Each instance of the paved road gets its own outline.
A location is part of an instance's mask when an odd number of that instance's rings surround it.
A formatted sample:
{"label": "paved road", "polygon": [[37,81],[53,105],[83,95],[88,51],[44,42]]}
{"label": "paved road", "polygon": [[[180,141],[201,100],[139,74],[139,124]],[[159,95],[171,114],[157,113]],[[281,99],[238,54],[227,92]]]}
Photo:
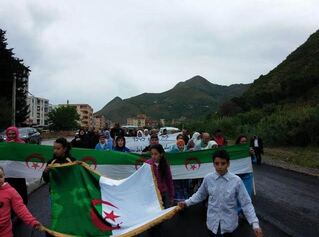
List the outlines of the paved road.
{"label": "paved road", "polygon": [[258,214],[292,236],[299,237],[319,237],[319,177],[310,176],[270,166],[264,165],[263,166],[254,168],[254,172],[255,176],[257,195],[254,201],[254,204]]}
{"label": "paved road", "polygon": [[[206,210],[204,204],[200,204],[195,206],[191,207],[180,213],[171,219],[163,223],[161,228],[163,236],[169,237],[172,236],[176,237],[180,236],[187,237],[191,237],[195,236],[202,237],[208,236],[205,222]],[[30,195],[29,206],[30,211],[47,227],[50,223],[50,213],[48,205],[48,187],[46,184]],[[44,234],[33,230],[29,227],[21,223],[14,228],[15,236],[18,237],[44,237]],[[265,221],[261,220],[261,224],[265,232],[265,236],[278,237],[289,237],[282,232],[282,231]],[[254,236],[249,225],[243,221],[240,225],[240,230],[237,237],[252,237]],[[149,231],[139,235],[138,237],[150,237]]]}
{"label": "paved road", "polygon": [[[314,189],[318,186],[318,179],[275,168],[265,166],[255,168],[255,172],[257,191],[257,195],[254,200],[255,205],[265,236],[275,237],[302,236],[313,237],[318,236],[318,205],[315,201],[319,191]],[[204,205],[200,204],[187,209],[170,220],[163,223],[162,226],[163,236],[181,236],[185,237],[192,236],[208,236],[205,224],[205,209]],[[30,195],[29,206],[32,213],[45,225],[49,225],[50,221],[49,217],[50,213],[48,203],[48,186],[43,186]],[[20,237],[37,237],[44,236],[44,233],[32,232],[31,229],[23,224],[20,224],[15,227],[15,236]],[[239,237],[252,237],[253,235],[247,222],[242,222],[240,226]],[[139,235],[139,237],[150,237],[149,232]]]}
{"label": "paved road", "polygon": [[[256,185],[257,195],[254,199],[254,204],[258,215],[261,221],[261,225],[266,236],[277,237],[281,236],[310,237],[319,237],[319,177],[313,177],[286,170],[265,165],[254,167],[254,172]],[[172,219],[163,223],[162,228],[165,236],[207,236],[205,224],[205,208],[202,204],[197,206],[190,208],[179,214]],[[30,196],[29,207],[32,212],[44,225],[49,225],[49,221],[48,192],[47,186],[41,188]],[[22,237],[37,236],[45,236],[40,233],[35,233],[31,235],[30,229],[22,224],[15,228],[16,236]],[[247,224],[243,222],[240,227],[242,237],[248,237],[253,236]],[[42,144],[52,145],[55,140],[47,140]],[[146,232],[139,237],[149,237]]]}

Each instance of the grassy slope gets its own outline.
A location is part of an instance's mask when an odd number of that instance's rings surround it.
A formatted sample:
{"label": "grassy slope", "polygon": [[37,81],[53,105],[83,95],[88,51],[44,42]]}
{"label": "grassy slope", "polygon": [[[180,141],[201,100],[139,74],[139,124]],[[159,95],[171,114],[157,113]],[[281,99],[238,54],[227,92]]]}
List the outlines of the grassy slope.
{"label": "grassy slope", "polygon": [[266,156],[272,159],[277,160],[283,161],[288,163],[304,167],[311,168],[318,168],[319,170],[319,147],[273,147],[271,148],[265,148],[264,153],[265,151],[265,156]]}

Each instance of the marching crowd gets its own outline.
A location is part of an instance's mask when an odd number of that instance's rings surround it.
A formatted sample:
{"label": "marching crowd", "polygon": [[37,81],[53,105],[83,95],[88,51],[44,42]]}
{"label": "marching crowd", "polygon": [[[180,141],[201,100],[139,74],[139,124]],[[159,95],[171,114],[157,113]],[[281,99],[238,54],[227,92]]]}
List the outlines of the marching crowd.
{"label": "marching crowd", "polygon": [[[173,181],[169,163],[165,157],[165,152],[178,152],[202,150],[220,147],[212,156],[212,161],[215,169],[203,179],[199,188],[192,196],[183,201],[179,201],[178,204],[182,209],[207,199],[207,226],[210,231],[210,236],[236,236],[238,224],[238,214],[240,209],[252,227],[257,237],[263,236],[261,228],[249,195],[240,177],[227,170],[230,164],[229,155],[222,147],[227,145],[227,142],[220,130],[217,130],[212,137],[208,132],[196,132],[190,137],[188,132],[185,128],[176,138],[176,144],[165,151],[163,147],[159,142],[157,131],[153,130],[149,131],[146,129],[137,131],[136,136],[145,138],[149,141],[149,145],[144,148],[143,152],[150,152],[150,159],[145,162],[152,166],[159,190],[161,194],[163,203],[166,208],[174,205],[174,198],[175,194]],[[75,138],[70,143],[64,138],[59,138],[54,142],[53,151],[53,157],[48,163],[43,173],[43,178],[45,182],[50,182],[49,174],[52,164],[62,164],[71,162],[75,160],[71,154],[71,147],[89,148],[99,150],[112,150],[122,152],[131,152],[126,146],[125,133],[123,129],[117,123],[116,126],[110,130],[104,130],[99,132],[79,130]],[[12,237],[12,225],[10,215],[12,209],[25,223],[37,229],[43,229],[42,225],[35,219],[27,209],[23,200],[16,190],[10,184],[15,185],[14,180],[5,179],[5,170],[0,166],[0,230],[1,236],[8,237]],[[257,165],[261,163],[261,155],[263,152],[262,140],[255,135],[250,142],[252,160],[256,160]],[[15,127],[11,127],[6,130],[7,137],[6,142],[23,142],[19,137],[18,131]],[[248,136],[242,135],[236,140],[236,144],[248,143]],[[152,236],[160,236],[160,229],[156,228],[153,231]],[[167,131],[164,130],[162,135],[166,135]],[[19,191],[19,184],[16,189]]]}
{"label": "marching crowd", "polygon": [[[124,152],[130,152],[130,149],[126,145],[125,131],[117,124],[110,130],[105,129],[101,131],[79,129],[75,137],[71,142],[72,147],[93,149],[100,150],[112,150]],[[180,152],[202,150],[220,147],[227,145],[227,141],[220,130],[216,130],[213,135],[205,131],[195,132],[190,136],[188,129],[183,129],[181,133],[178,133],[176,140],[176,144],[165,149],[166,152]],[[136,138],[143,138],[149,141],[149,145],[143,148],[142,152],[148,152],[150,145],[159,143],[159,136],[164,136],[168,134],[165,128],[160,135],[157,130],[152,128],[151,132],[147,129],[136,131]],[[263,152],[263,146],[262,139],[256,136],[255,136],[250,139],[250,143],[252,158],[257,164],[261,164],[261,155]],[[248,143],[248,137],[245,135],[240,135],[236,140],[235,144],[241,144]]]}

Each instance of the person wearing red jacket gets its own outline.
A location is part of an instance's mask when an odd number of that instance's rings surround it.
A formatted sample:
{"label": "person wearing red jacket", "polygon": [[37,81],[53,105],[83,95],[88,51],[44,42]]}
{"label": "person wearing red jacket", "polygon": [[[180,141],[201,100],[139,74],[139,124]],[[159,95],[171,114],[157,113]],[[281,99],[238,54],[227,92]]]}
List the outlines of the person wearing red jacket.
{"label": "person wearing red jacket", "polygon": [[0,229],[1,237],[13,237],[12,229],[11,214],[12,209],[16,214],[22,221],[36,229],[41,230],[43,227],[40,222],[35,219],[24,204],[21,197],[15,189],[11,187],[9,183],[4,182],[5,175],[2,167],[0,167]]}

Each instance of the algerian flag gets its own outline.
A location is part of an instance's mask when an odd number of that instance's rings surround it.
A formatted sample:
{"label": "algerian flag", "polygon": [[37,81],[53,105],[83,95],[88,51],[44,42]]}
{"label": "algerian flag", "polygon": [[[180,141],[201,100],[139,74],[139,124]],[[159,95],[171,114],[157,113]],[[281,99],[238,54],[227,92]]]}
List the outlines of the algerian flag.
{"label": "algerian flag", "polygon": [[[52,158],[52,147],[32,144],[4,143],[0,143],[0,166],[4,167],[7,177],[40,178],[45,167],[47,161]],[[101,151],[89,149],[79,149],[75,148],[70,151],[76,159],[86,162],[94,169],[107,176],[114,179],[121,179],[126,178],[135,172],[145,160],[149,158],[149,154],[139,154],[110,151]],[[193,151],[174,153],[166,153],[165,156],[169,162],[174,180],[181,179],[187,179],[202,178],[206,175],[214,170],[212,162],[212,155],[217,149],[209,149],[211,150]],[[236,174],[253,173],[248,144],[229,146],[222,147],[230,154],[230,165],[229,170]]]}
{"label": "algerian flag", "polygon": [[46,231],[58,236],[133,236],[142,232],[154,225],[173,216],[177,211],[179,207],[174,207],[166,209],[162,208],[160,195],[156,185],[150,165],[145,164],[133,174],[127,178],[122,180],[114,180],[101,176],[84,164],[72,163],[73,164],[55,165],[50,172],[50,180],[52,219],[51,229]]}

